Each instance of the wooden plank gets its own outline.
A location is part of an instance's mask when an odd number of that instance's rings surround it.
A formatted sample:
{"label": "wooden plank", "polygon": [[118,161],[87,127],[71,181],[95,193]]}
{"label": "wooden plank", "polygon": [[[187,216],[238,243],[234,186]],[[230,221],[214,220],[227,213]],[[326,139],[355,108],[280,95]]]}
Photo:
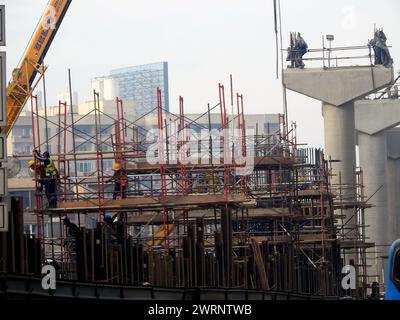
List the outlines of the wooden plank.
{"label": "wooden plank", "polygon": [[[162,201],[161,197],[148,197],[104,200],[105,201],[102,207],[106,210],[113,210],[134,209],[142,207],[162,208],[163,207],[173,208],[191,206],[207,206],[213,204],[225,204],[226,202],[223,195],[215,194],[217,195],[200,195],[178,196],[167,196],[165,202]],[[70,201],[59,203],[59,207],[55,209],[47,209],[50,212],[93,211],[98,211],[99,206],[98,199],[91,199],[93,200],[75,201],[76,202]],[[241,195],[233,195],[228,198],[228,203],[240,203],[246,201],[245,197]]]}
{"label": "wooden plank", "polygon": [[260,275],[261,285],[261,289],[265,290],[269,290],[270,289],[268,279],[266,272],[264,263],[262,257],[261,251],[258,242],[253,238],[251,238],[251,242],[255,258],[255,260],[256,266]]}
{"label": "wooden plank", "polygon": [[[291,214],[289,208],[258,208],[256,209],[250,209],[249,212],[248,217],[246,216],[249,220],[261,220],[278,219],[282,219],[282,217],[289,217],[294,218],[295,216]],[[149,223],[155,225],[159,225],[163,224],[163,218],[161,214],[156,215],[153,213],[147,212],[149,213],[135,215],[135,216],[128,217],[128,224],[135,224],[139,225],[143,224],[145,225]],[[215,220],[215,215],[214,210],[208,209],[196,209],[194,210],[190,210],[189,215],[189,220],[195,220],[199,218],[206,220]],[[175,212],[173,220],[171,216],[166,223],[171,223],[179,221],[184,219],[183,213],[179,212]],[[220,218],[220,214],[217,212],[217,218]],[[303,215],[298,218],[304,219]]]}

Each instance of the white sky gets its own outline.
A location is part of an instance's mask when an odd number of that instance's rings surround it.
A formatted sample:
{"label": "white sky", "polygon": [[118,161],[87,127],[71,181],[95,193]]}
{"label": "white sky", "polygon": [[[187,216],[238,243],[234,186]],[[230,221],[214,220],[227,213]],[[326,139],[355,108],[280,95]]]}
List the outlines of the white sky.
{"label": "white sky", "polygon": [[[172,111],[178,111],[178,95],[184,95],[186,103],[186,112],[205,112],[207,103],[217,103],[218,95],[217,85],[220,81],[229,84],[229,73],[234,75],[235,89],[244,94],[246,112],[250,114],[259,113],[277,113],[282,111],[282,97],[280,80],[275,78],[275,39],[273,27],[273,0],[125,0],[73,0],[68,13],[48,53],[45,61],[49,68],[46,79],[48,100],[49,104],[56,104],[56,93],[66,91],[68,86],[67,69],[71,67],[73,79],[73,90],[78,92],[80,102],[90,99],[91,78],[106,75],[110,69],[161,61],[169,61],[170,106]],[[384,27],[397,69],[400,56],[399,18],[400,4],[399,0],[338,0],[334,1],[294,0],[282,0],[284,47],[288,46],[289,31],[300,31],[311,48],[320,48],[323,34],[335,34],[334,46],[364,45],[373,35],[373,26]],[[6,6],[8,79],[16,66],[46,5],[48,0],[4,0]],[[323,129],[320,103],[293,93],[289,93],[289,118],[298,123],[298,135],[301,142],[306,142],[313,146],[323,146]]]}

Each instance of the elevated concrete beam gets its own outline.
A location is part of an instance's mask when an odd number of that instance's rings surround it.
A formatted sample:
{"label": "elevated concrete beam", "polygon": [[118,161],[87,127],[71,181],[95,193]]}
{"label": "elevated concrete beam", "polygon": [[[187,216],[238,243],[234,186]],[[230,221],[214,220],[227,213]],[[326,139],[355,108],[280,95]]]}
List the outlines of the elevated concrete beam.
{"label": "elevated concrete beam", "polygon": [[394,127],[400,124],[400,100],[390,99],[385,99],[383,100],[360,100],[355,102],[355,116],[356,130],[369,135],[373,135]]}
{"label": "elevated concrete beam", "polygon": [[376,66],[374,67],[354,67],[327,69],[288,69],[284,71],[284,83],[288,89],[321,101],[331,105],[338,106],[363,97],[371,93],[381,89],[389,85],[394,80],[394,72],[392,68],[386,68],[383,66]]}

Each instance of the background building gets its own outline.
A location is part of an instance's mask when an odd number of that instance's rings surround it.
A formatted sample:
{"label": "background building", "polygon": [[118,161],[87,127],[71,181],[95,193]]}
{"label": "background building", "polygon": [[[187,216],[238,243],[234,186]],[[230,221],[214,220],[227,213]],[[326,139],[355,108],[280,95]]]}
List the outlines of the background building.
{"label": "background building", "polygon": [[[57,100],[55,101],[67,102],[67,104],[69,104],[71,99],[69,91],[64,91],[66,92],[59,92],[57,95]],[[77,105],[78,105],[78,93],[74,91],[72,93],[72,102],[74,106]],[[38,106],[40,107],[42,104],[42,103]],[[41,95],[41,92],[40,93]],[[38,103],[39,105],[39,102]]]}
{"label": "background building", "polygon": [[[21,113],[11,133],[7,142],[8,146],[8,157],[17,156],[21,162],[21,171],[17,174],[21,177],[27,176],[27,163],[30,159],[33,147],[32,138],[33,134],[32,129],[32,117],[30,111],[26,111]],[[94,103],[93,102],[86,102],[74,107],[75,135],[75,146],[77,152],[91,152],[96,150],[95,140],[94,138],[96,130],[94,110]],[[46,133],[46,123],[44,117],[39,120],[40,134],[42,142],[48,137],[48,144],[43,144],[41,148],[41,152],[48,150],[56,161],[59,148],[58,130],[59,114],[59,109],[56,105],[55,107],[48,107],[47,114],[47,136]],[[99,101],[100,119],[100,124],[99,131],[103,137],[110,138],[114,132],[114,128],[116,109],[116,105],[115,101]],[[78,176],[84,176],[93,171],[93,161],[78,161],[77,166]],[[124,101],[124,112],[128,120],[134,121],[134,104],[130,101]],[[70,129],[68,131],[68,136],[67,153],[73,151],[73,147]],[[110,151],[112,147],[111,142],[101,146],[103,151]],[[112,161],[109,161],[105,163],[105,170],[111,170],[113,165]],[[68,107],[67,126],[71,125]],[[61,114],[61,122],[62,124],[64,114]],[[40,113],[44,116],[44,109]]]}
{"label": "background building", "polygon": [[115,100],[117,96],[118,98],[119,96],[119,92],[118,81],[114,79],[111,77],[101,77],[97,78],[92,79],[92,92],[94,90],[99,93],[99,99],[102,100]]}
{"label": "background building", "polygon": [[[118,89],[118,94],[121,99],[134,101],[136,108],[136,112],[138,116],[142,116],[152,111],[157,105],[157,96],[156,91],[158,87],[162,90],[162,96],[163,106],[165,110],[169,111],[169,96],[168,73],[168,62],[161,62],[157,63],[143,65],[111,70],[110,75],[111,76],[104,78],[108,80],[110,78],[115,80],[115,85]],[[151,113],[156,114],[156,109]]]}

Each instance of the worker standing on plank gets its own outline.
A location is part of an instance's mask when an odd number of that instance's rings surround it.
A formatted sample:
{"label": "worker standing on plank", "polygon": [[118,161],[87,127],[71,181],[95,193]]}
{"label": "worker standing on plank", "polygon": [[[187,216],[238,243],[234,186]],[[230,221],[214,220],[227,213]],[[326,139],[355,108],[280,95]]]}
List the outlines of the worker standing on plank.
{"label": "worker standing on plank", "polygon": [[36,160],[43,162],[44,172],[44,177],[46,189],[46,195],[48,200],[49,208],[57,208],[57,196],[56,192],[58,176],[58,173],[53,161],[50,157],[49,151],[44,152],[42,156],[36,149],[33,153]]}
{"label": "worker standing on plank", "polygon": [[46,181],[45,176],[44,169],[43,165],[39,164],[36,164],[36,170],[35,167],[35,160],[30,160],[28,163],[28,167],[35,175],[35,179],[38,179],[39,185],[39,186],[38,190],[41,195],[45,189],[46,191]]}
{"label": "worker standing on plank", "polygon": [[121,197],[122,198],[126,198],[127,180],[126,172],[125,170],[120,163],[115,163],[114,168],[114,175],[107,182],[115,181],[114,182],[114,188],[113,199],[115,200],[120,193]]}

